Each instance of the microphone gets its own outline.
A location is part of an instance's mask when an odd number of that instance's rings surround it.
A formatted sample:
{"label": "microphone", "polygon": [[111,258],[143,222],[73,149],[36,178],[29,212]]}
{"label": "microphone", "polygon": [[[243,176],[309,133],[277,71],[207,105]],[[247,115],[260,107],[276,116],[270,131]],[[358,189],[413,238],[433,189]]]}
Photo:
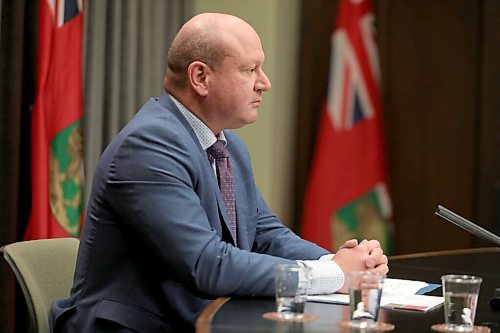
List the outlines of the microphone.
{"label": "microphone", "polygon": [[498,247],[500,247],[500,237],[472,222],[459,215],[440,205],[439,204],[435,213],[435,214],[447,220],[471,233],[476,236],[482,239],[490,242],[494,244]]}
{"label": "microphone", "polygon": [[[494,244],[498,247],[500,247],[500,237],[479,226],[457,214],[442,206],[439,204],[435,213],[435,214],[449,221],[471,233],[476,236],[480,238],[488,241]],[[489,304],[491,308],[495,311],[500,311],[500,288],[497,288],[492,299],[490,299]]]}

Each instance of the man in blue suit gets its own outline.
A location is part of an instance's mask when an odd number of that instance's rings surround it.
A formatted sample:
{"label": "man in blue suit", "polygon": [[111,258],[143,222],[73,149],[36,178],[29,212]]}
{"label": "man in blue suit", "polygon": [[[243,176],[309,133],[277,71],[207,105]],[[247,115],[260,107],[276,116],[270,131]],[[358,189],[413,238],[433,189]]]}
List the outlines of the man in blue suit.
{"label": "man in blue suit", "polygon": [[[244,144],[231,130],[256,121],[263,92],[271,89],[271,84],[263,70],[264,55],[258,35],[249,24],[231,15],[208,13],[195,16],[182,27],[171,45],[164,82],[165,92],[157,99],[150,99],[121,131],[104,152],[96,168],[79,250],[73,288],[69,299],[54,302],[50,317],[53,332],[191,332],[198,315],[217,296],[274,296],[273,266],[288,263],[313,267],[311,293],[331,293],[338,290],[345,291],[344,273],[352,270],[373,269],[385,274],[388,270],[387,259],[377,241],[349,241],[334,255],[310,242],[303,240],[279,222],[267,206],[255,185],[248,153]],[[229,210],[219,189],[215,162],[207,157],[207,150],[219,140],[228,151],[234,184],[234,208]],[[236,230],[231,230],[231,216],[236,216]]]}

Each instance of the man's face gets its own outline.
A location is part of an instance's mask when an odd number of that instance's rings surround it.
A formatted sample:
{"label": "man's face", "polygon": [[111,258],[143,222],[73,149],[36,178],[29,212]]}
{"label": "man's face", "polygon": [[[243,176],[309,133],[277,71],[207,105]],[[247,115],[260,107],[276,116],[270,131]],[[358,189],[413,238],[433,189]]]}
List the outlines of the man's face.
{"label": "man's face", "polygon": [[218,129],[231,129],[238,128],[256,121],[258,114],[257,110],[261,103],[263,91],[267,91],[271,89],[271,84],[263,70],[264,53],[257,35],[246,37],[244,41],[239,41],[230,45],[229,54],[218,68],[213,70],[209,80],[209,94],[212,123]]}

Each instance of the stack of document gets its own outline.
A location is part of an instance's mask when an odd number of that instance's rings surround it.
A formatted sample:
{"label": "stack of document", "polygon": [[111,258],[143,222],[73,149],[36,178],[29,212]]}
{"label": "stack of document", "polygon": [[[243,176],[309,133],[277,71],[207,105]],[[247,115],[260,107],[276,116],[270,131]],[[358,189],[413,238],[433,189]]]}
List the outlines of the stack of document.
{"label": "stack of document", "polygon": [[[387,309],[401,309],[421,311],[427,311],[440,305],[444,302],[444,298],[440,296],[423,295],[439,287],[441,285],[425,283],[427,282],[399,279],[386,278],[384,284],[381,301],[381,307]],[[307,301],[316,302],[340,304],[349,304],[349,295],[345,294],[331,294],[327,295],[312,295],[308,296]]]}

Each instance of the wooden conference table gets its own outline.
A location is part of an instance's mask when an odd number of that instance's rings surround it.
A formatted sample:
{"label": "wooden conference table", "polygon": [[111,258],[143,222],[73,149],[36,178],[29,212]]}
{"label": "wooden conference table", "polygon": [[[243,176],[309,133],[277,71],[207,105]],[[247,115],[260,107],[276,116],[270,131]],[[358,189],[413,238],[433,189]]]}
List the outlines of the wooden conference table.
{"label": "wooden conference table", "polygon": [[[237,298],[221,297],[216,300],[202,313],[197,322],[196,333],[230,333],[276,332],[283,333],[288,332],[299,333],[326,332],[330,333],[341,332],[355,333],[360,331],[338,327],[338,322],[347,319],[349,315],[349,308],[345,305],[328,304],[308,302],[306,306],[306,312],[320,318],[316,320],[303,323],[283,322],[275,321],[262,318],[263,313],[275,311],[275,300],[270,298]],[[495,288],[500,288],[500,248],[477,249],[446,251],[411,255],[395,256],[390,258],[390,271],[387,277],[409,279],[441,284],[440,277],[445,274],[453,273],[477,275],[483,278],[479,297],[475,325],[489,325],[492,333],[500,332],[500,312],[492,309],[489,305],[489,301],[493,296]],[[394,333],[404,332],[409,333],[433,332],[430,326],[444,322],[443,305],[426,312],[406,310],[381,310],[379,320],[395,325]],[[441,295],[443,291],[439,288],[430,294]]]}

